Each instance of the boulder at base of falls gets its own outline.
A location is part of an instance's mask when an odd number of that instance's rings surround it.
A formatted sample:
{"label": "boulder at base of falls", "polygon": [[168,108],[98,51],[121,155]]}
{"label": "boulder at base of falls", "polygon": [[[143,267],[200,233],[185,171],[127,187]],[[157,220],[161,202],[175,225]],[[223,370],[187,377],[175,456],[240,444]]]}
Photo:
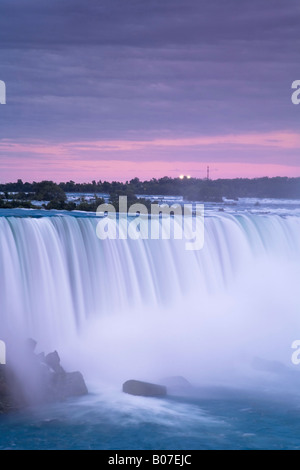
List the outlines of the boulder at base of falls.
{"label": "boulder at base of falls", "polygon": [[44,401],[61,401],[73,397],[83,396],[88,394],[88,390],[84,380],[83,375],[79,372],[66,372],[62,366],[60,357],[57,351],[55,351],[46,356],[42,353],[34,357],[38,360],[36,363],[40,370],[41,400]]}
{"label": "boulder at base of falls", "polygon": [[165,386],[134,380],[128,380],[123,385],[123,392],[131,395],[149,397],[165,397],[167,394],[167,390]]}
{"label": "boulder at base of falls", "polygon": [[9,357],[6,365],[0,365],[0,413],[6,413],[12,410],[20,409],[37,404],[43,404],[57,402],[65,400],[69,398],[83,396],[88,394],[88,390],[83,375],[79,372],[66,372],[61,365],[61,361],[59,355],[56,351],[47,355],[43,353],[37,354],[34,352],[36,343],[32,340],[30,340],[24,353],[23,357],[18,366],[12,369],[9,365]]}
{"label": "boulder at base of falls", "polygon": [[80,372],[73,372],[69,373],[65,372],[58,374],[54,374],[47,390],[45,398],[48,398],[52,401],[61,401],[73,397],[78,397],[83,396],[89,394],[83,377]]}
{"label": "boulder at base of falls", "polygon": [[6,373],[6,366],[0,364],[0,415],[9,411],[13,408],[13,405],[8,386],[7,382]]}

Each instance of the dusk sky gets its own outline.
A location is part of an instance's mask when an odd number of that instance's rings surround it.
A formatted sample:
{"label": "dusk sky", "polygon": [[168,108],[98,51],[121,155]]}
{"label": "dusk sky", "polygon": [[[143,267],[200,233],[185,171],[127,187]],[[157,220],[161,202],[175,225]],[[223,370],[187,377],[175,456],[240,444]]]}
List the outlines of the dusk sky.
{"label": "dusk sky", "polygon": [[186,174],[196,177],[206,177],[206,166],[210,165],[212,178],[275,176],[300,176],[300,107],[291,104],[292,82],[300,79],[300,5],[298,0],[55,0],[0,0],[0,77],[7,85],[7,105],[0,105],[0,182],[51,179],[56,181],[127,180],[136,176],[145,179]]}

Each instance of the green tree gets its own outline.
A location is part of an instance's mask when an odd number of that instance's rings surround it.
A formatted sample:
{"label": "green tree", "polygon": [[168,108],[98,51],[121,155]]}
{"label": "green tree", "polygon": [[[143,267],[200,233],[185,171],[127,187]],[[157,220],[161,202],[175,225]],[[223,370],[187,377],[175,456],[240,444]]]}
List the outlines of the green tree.
{"label": "green tree", "polygon": [[36,200],[43,201],[41,200],[48,201],[55,201],[64,202],[66,199],[66,195],[63,189],[55,183],[51,181],[43,181],[39,183],[34,183],[34,188],[35,196]]}

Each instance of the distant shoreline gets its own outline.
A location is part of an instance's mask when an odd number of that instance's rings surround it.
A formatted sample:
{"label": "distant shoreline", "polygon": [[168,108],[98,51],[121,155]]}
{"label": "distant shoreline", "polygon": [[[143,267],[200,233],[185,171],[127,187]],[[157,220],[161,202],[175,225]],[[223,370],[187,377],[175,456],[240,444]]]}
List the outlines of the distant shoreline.
{"label": "distant shoreline", "polygon": [[[125,183],[115,181],[109,182],[100,180],[87,183],[63,182],[58,184],[52,181],[33,182],[33,183],[24,182],[20,179],[14,183],[0,184],[0,208],[13,208],[18,207],[33,208],[31,201],[46,201],[45,209],[55,209],[92,211],[105,200],[97,195],[107,195],[105,202],[109,202],[117,206],[117,199],[121,196],[127,196],[130,204],[142,200],[147,204],[152,203],[148,196],[175,197],[182,197],[185,201],[222,202],[223,198],[234,200],[241,198],[282,199],[300,199],[300,178],[292,178],[284,177],[247,179],[243,178],[210,180],[212,179],[200,179],[182,176],[178,178],[171,178],[167,177],[145,181],[135,178]],[[67,201],[66,193],[85,193],[95,195],[89,202],[84,198],[78,202]]]}

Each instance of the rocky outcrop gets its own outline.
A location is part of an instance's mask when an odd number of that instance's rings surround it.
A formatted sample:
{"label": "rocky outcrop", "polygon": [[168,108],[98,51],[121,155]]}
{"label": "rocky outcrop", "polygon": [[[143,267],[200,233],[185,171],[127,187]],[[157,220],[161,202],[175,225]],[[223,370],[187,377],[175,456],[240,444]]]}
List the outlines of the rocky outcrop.
{"label": "rocky outcrop", "polygon": [[68,373],[56,373],[53,375],[46,392],[45,398],[51,401],[61,401],[71,397],[79,397],[88,394],[88,391],[83,377],[81,373],[77,372]]}
{"label": "rocky outcrop", "polygon": [[13,402],[10,391],[8,386],[6,374],[6,366],[4,365],[0,365],[0,415],[4,413],[6,413],[12,409],[13,409]]}
{"label": "rocky outcrop", "polygon": [[129,380],[123,384],[123,392],[129,394],[137,396],[152,397],[163,397],[167,395],[167,390],[165,386],[134,380]]}
{"label": "rocky outcrop", "polygon": [[29,340],[27,345],[26,358],[26,370],[22,370],[23,364],[20,371],[13,370],[7,365],[0,365],[0,413],[6,413],[15,409],[20,409],[33,404],[41,404],[62,401],[69,398],[83,396],[89,393],[83,377],[80,372],[66,372],[61,365],[61,361],[57,350],[47,355],[43,353],[37,355],[35,352],[36,342],[33,340]]}
{"label": "rocky outcrop", "polygon": [[61,362],[60,359],[59,355],[56,350],[55,352],[49,354],[42,359],[43,362],[52,369],[55,373],[60,374],[64,374],[65,372],[60,363]]}

